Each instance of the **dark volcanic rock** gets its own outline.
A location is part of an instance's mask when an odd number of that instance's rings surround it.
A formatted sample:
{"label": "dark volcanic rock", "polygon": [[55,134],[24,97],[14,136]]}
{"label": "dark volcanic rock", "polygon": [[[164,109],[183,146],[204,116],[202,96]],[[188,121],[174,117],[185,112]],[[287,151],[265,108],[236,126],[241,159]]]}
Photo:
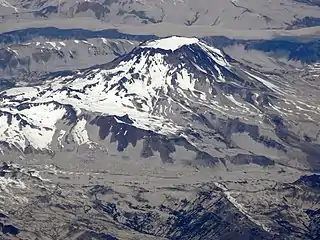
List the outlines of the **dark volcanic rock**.
{"label": "dark volcanic rock", "polygon": [[134,35],[121,33],[116,29],[111,29],[95,31],[82,29],[61,29],[53,27],[49,27],[45,28],[33,28],[18,30],[13,31],[4,33],[0,33],[0,39],[1,39],[0,43],[6,43],[4,44],[15,43],[22,43],[31,40],[35,37],[40,35],[47,38],[57,38],[66,40],[71,38],[80,39],[85,39],[101,37],[110,38],[125,39],[142,41],[146,40],[155,39],[159,38],[154,35]]}
{"label": "dark volcanic rock", "polygon": [[[243,45],[246,50],[256,50],[264,52],[276,56],[276,55],[285,57],[289,60],[300,61],[303,63],[312,63],[320,61],[320,40],[316,39],[315,40],[296,37],[278,38],[267,40],[251,40],[233,39],[222,36],[215,36],[213,37],[205,37],[204,40],[213,45],[219,48],[225,48],[229,46],[236,45]],[[318,19],[307,18],[300,21],[310,24],[318,24]]]}
{"label": "dark volcanic rock", "polygon": [[20,231],[18,228],[12,225],[6,225],[2,223],[0,223],[0,227],[2,231],[2,233],[7,234],[14,235],[18,235]]}
{"label": "dark volcanic rock", "polygon": [[237,154],[237,155],[233,157],[232,156],[230,161],[235,164],[249,164],[251,163],[263,166],[274,165],[275,163],[273,160],[268,158],[264,156],[249,155],[243,154]]}
{"label": "dark volcanic rock", "polygon": [[320,175],[316,174],[312,174],[314,175],[309,175],[301,176],[300,179],[295,182],[295,184],[298,184],[307,186],[315,190],[320,191]]}
{"label": "dark volcanic rock", "polygon": [[99,133],[100,139],[105,140],[110,134],[110,139],[111,143],[116,141],[118,151],[121,152],[125,150],[130,144],[135,148],[138,142],[139,141],[143,141],[143,147],[141,150],[141,157],[146,158],[153,156],[154,152],[158,152],[162,161],[165,162],[173,162],[172,155],[176,150],[176,146],[181,146],[188,150],[192,151],[196,153],[196,160],[200,160],[212,164],[218,162],[218,159],[213,157],[206,153],[202,151],[200,151],[183,138],[170,137],[156,133],[152,131],[148,130],[140,129],[132,125],[132,120],[126,115],[118,117],[119,116],[103,116],[97,117],[90,122],[90,124],[97,125],[99,128]]}
{"label": "dark volcanic rock", "polygon": [[[311,27],[320,26],[320,18],[306,17],[302,18],[304,19],[298,19],[292,22],[291,26],[288,28],[291,29],[307,27]],[[319,0],[319,4],[320,6],[320,2]]]}
{"label": "dark volcanic rock", "polygon": [[75,239],[80,240],[119,240],[119,239],[111,235],[103,233],[99,233],[91,231],[87,231],[77,238]]}

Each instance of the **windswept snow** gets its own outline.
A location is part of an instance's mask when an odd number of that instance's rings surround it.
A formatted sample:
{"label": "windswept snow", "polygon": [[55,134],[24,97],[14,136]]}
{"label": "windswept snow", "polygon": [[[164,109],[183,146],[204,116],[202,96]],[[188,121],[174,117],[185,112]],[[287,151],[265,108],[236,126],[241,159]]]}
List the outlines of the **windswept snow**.
{"label": "windswept snow", "polygon": [[270,89],[278,93],[283,94],[284,92],[277,86],[264,79],[263,79],[260,77],[250,73],[247,71],[244,72],[249,75],[251,77],[257,80],[263,84]]}
{"label": "windswept snow", "polygon": [[221,66],[227,67],[231,66],[230,65],[226,60],[224,57],[223,53],[218,49],[208,45],[202,42],[199,42],[199,46],[212,58],[215,62]]}
{"label": "windswept snow", "polygon": [[157,48],[165,50],[169,50],[174,51],[185,45],[189,45],[198,43],[200,41],[196,38],[190,38],[174,36],[172,37],[164,38],[159,40],[149,41],[139,47],[146,48],[153,48],[157,49]]}

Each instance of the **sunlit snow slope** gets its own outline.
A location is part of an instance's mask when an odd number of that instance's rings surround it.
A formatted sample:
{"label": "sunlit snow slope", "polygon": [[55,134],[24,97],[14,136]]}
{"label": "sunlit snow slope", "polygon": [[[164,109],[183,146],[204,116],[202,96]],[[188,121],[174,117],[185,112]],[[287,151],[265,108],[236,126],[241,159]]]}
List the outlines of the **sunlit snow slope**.
{"label": "sunlit snow slope", "polygon": [[[79,145],[84,144],[92,145],[93,141],[87,131],[88,122],[95,116],[114,116],[115,122],[168,136],[180,136],[189,140],[199,147],[205,143],[225,150],[234,145],[251,153],[258,154],[263,153],[273,157],[283,157],[285,146],[273,130],[273,123],[266,125],[266,110],[277,113],[281,118],[285,108],[283,102],[291,106],[297,103],[288,98],[288,94],[278,86],[260,74],[239,64],[227,56],[221,51],[195,38],[172,37],[143,43],[128,54],[122,56],[111,63],[76,72],[56,74],[54,78],[49,76],[45,84],[40,86],[10,89],[1,93],[0,128],[0,139],[4,148],[14,148],[23,151],[29,148],[40,150],[52,150],[52,142],[72,141]],[[258,141],[254,147],[243,144],[239,134],[249,134],[251,141]],[[212,150],[210,154],[222,157],[221,150]],[[209,141],[209,133],[214,136],[215,142]],[[232,138],[231,133],[238,133],[237,138]],[[125,115],[128,120],[124,122],[120,119]],[[270,152],[270,142],[275,151]]]}

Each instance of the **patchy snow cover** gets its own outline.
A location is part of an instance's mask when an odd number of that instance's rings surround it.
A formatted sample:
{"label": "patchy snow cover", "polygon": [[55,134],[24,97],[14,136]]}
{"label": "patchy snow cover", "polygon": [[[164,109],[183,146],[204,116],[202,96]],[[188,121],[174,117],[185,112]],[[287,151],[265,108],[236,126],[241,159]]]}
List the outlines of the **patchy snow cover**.
{"label": "patchy snow cover", "polygon": [[[208,45],[202,42],[199,42],[199,46],[217,63],[221,66],[227,67],[231,66],[230,65],[224,57],[223,53],[218,49]],[[223,79],[218,79],[221,81]],[[222,76],[220,77],[222,78]],[[220,71],[219,72],[220,74]]]}
{"label": "patchy snow cover", "polygon": [[57,46],[56,42],[47,42],[45,43],[49,44],[54,48],[58,47]]}
{"label": "patchy snow cover", "polygon": [[8,193],[9,193],[8,187],[14,188],[18,188],[25,189],[26,187],[26,186],[21,180],[17,179],[17,180],[9,178],[1,177],[0,178],[0,189],[5,192]]}
{"label": "patchy snow cover", "polygon": [[266,80],[265,80],[258,76],[252,74],[247,71],[243,71],[251,77],[255,79],[256,80],[257,80],[270,89],[278,93],[283,94],[285,93],[277,86],[273,84]]}
{"label": "patchy snow cover", "polygon": [[190,38],[174,36],[172,37],[164,38],[159,40],[149,41],[144,44],[143,44],[139,47],[146,48],[153,48],[157,49],[157,48],[165,50],[169,50],[174,51],[181,47],[185,45],[189,45],[198,43],[200,41],[196,38]]}
{"label": "patchy snow cover", "polygon": [[12,52],[13,53],[18,56],[19,55],[17,50],[15,50],[9,47],[7,47],[7,50]]}
{"label": "patchy snow cover", "polygon": [[238,203],[236,199],[232,196],[232,192],[231,192],[221,184],[217,182],[213,183],[219,188],[222,190],[226,197],[229,201],[232,204],[243,214],[251,221],[257,225],[263,228],[265,231],[270,232],[272,230],[263,224],[254,219],[242,205]]}
{"label": "patchy snow cover", "polygon": [[4,0],[0,0],[0,4],[1,6],[10,8],[14,9],[14,10],[17,14],[19,12],[17,7],[14,6],[8,2]]}
{"label": "patchy snow cover", "polygon": [[[150,130],[165,134],[173,134],[185,128],[167,117],[167,114],[175,114],[170,102],[181,109],[192,112],[187,104],[196,101],[201,105],[223,114],[231,108],[211,98],[206,97],[211,95],[210,89],[197,90],[196,83],[202,81],[211,84],[208,79],[199,80],[197,76],[181,63],[173,65],[166,61],[166,55],[156,52],[152,53],[147,49],[131,57],[120,62],[116,67],[109,69],[98,69],[92,70],[84,75],[80,74],[74,74],[70,76],[61,76],[40,86],[32,87],[14,88],[2,93],[3,97],[0,101],[0,111],[5,111],[14,116],[10,122],[8,116],[4,114],[0,115],[0,141],[4,141],[22,150],[30,144],[37,149],[50,149],[51,142],[56,130],[55,124],[67,113],[66,106],[70,106],[76,115],[80,117],[81,109],[102,114],[119,116],[128,115],[133,122],[132,125],[142,129]],[[222,70],[231,69],[229,64],[221,51],[205,44],[194,38],[172,37],[145,43],[136,49],[144,48],[161,48],[173,50],[187,44],[197,44],[209,60],[213,63],[212,68],[217,72],[217,76],[212,76],[213,81],[220,82],[225,82]],[[79,145],[90,142],[88,135],[85,128],[87,122],[83,119],[78,119],[70,132],[74,139]],[[245,115],[252,112],[244,106],[231,95],[225,98],[242,108],[236,112],[242,111]],[[170,106],[158,106],[160,91],[162,97],[166,98]],[[66,132],[57,132],[58,144],[63,147],[62,139]],[[169,94],[173,92],[183,97],[185,105]],[[198,66],[197,70],[206,67],[208,73],[210,67],[201,66],[201,61],[191,63]],[[255,75],[247,73],[249,76],[260,81]],[[20,108],[22,104],[30,105],[30,107]],[[269,84],[270,88],[277,89],[275,85]],[[30,124],[21,124],[22,120]]]}
{"label": "patchy snow cover", "polygon": [[[4,109],[6,114],[0,114],[0,139],[19,149],[23,150],[27,147],[28,143],[35,148],[41,150],[46,149],[50,149],[50,145],[56,128],[55,126],[56,122],[62,118],[67,111],[63,108],[56,108],[56,105],[52,103],[29,107],[20,111],[15,108],[10,108]],[[27,124],[22,124],[22,121],[29,123]]]}
{"label": "patchy snow cover", "polygon": [[105,38],[101,38],[101,40],[102,40],[104,44],[108,44],[108,39]]}
{"label": "patchy snow cover", "polygon": [[234,95],[226,95],[224,96],[237,106],[241,107],[243,105],[241,103],[236,100],[233,96]]}
{"label": "patchy snow cover", "polygon": [[19,121],[18,116],[13,116],[11,120],[11,124],[9,126],[8,121],[8,115],[1,115],[0,118],[0,137],[1,141],[7,142],[10,146],[15,146],[16,148],[24,150],[26,146],[26,143],[25,136],[21,134],[20,127],[19,129],[20,123],[20,119]]}

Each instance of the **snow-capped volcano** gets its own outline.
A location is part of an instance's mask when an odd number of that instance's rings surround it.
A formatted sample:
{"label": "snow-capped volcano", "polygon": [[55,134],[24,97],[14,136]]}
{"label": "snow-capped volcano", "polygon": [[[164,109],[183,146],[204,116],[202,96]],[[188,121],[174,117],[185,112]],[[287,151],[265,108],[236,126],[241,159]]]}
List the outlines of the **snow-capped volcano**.
{"label": "snow-capped volcano", "polygon": [[[0,132],[0,140],[3,144],[2,148],[13,148],[25,151],[29,148],[40,150],[62,151],[65,144],[73,142],[77,145],[87,144],[92,146],[97,144],[97,138],[90,129],[92,125],[100,126],[100,139],[103,134],[101,129],[107,124],[110,128],[104,131],[113,133],[118,142],[126,147],[134,133],[136,141],[152,133],[158,136],[179,137],[190,143],[197,149],[206,149],[205,153],[215,158],[225,157],[230,147],[240,148],[243,154],[262,154],[274,158],[283,157],[286,152],[286,147],[273,131],[272,120],[269,126],[265,125],[266,118],[265,109],[281,112],[279,104],[285,93],[260,74],[239,65],[221,51],[195,38],[172,37],[143,43],[128,54],[122,56],[111,63],[67,74],[58,74],[40,86],[11,89],[1,93]],[[250,140],[260,147],[254,149],[239,138],[233,140],[233,134],[248,134]],[[175,150],[166,151],[168,156]],[[139,134],[133,128],[142,130]]]}

